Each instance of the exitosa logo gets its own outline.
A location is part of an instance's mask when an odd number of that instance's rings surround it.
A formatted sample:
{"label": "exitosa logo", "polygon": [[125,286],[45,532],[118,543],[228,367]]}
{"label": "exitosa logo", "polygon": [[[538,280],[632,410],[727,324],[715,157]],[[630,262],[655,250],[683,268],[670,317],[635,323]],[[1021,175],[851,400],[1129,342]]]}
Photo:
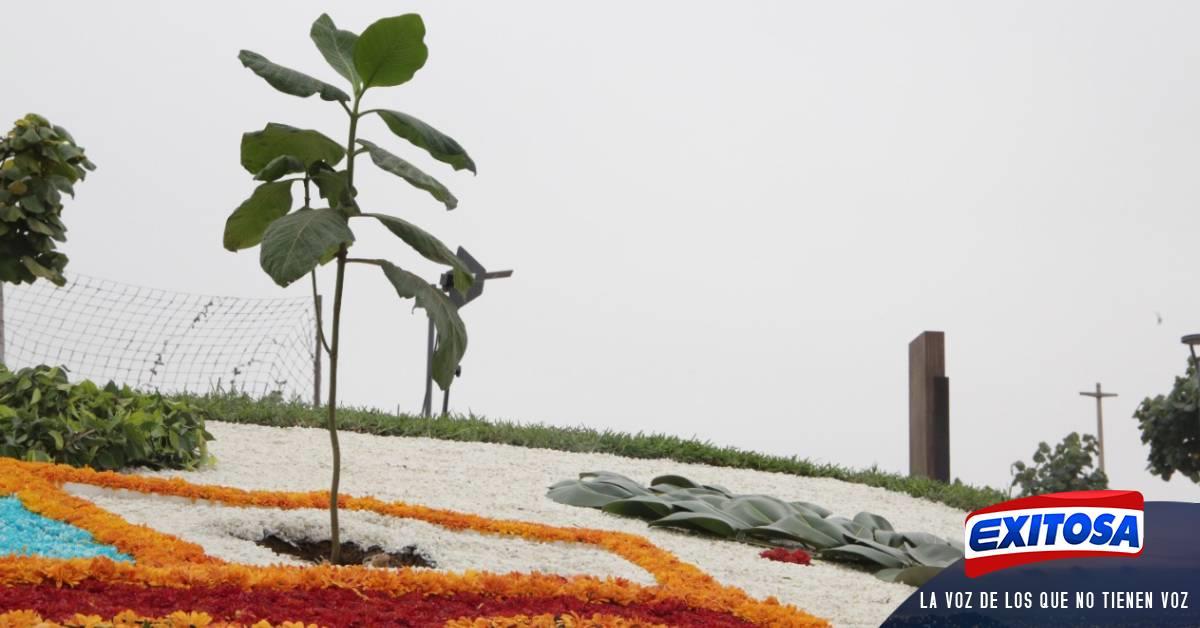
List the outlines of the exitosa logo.
{"label": "exitosa logo", "polygon": [[1141,554],[1143,547],[1144,498],[1136,491],[1102,490],[1058,493],[1022,498],[990,506],[971,513],[965,521],[965,569],[967,577],[975,577],[1003,568],[1053,559],[1119,555],[1133,557]]}

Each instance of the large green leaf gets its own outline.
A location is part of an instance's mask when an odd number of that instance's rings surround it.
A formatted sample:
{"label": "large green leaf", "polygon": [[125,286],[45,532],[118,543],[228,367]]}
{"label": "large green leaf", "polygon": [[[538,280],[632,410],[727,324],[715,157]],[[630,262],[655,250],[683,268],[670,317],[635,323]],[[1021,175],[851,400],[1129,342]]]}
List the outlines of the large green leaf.
{"label": "large green leaf", "polygon": [[317,209],[303,209],[272,221],[262,236],[260,263],[264,271],[280,286],[286,286],[305,276],[340,246],[354,242],[354,237],[347,224],[345,216],[332,208]]}
{"label": "large green leaf", "polygon": [[784,502],[764,495],[745,495],[735,497],[724,504],[720,509],[756,526],[768,525],[793,514],[793,510]]}
{"label": "large green leaf", "polygon": [[942,568],[919,565],[905,568],[889,568],[883,569],[875,573],[875,577],[887,582],[898,582],[910,585],[916,587],[920,587],[942,571]]}
{"label": "large green leaf", "polygon": [[349,101],[350,97],[345,92],[334,86],[292,69],[274,63],[257,53],[243,49],[239,54],[239,59],[243,65],[265,80],[273,87],[281,92],[304,98],[318,93],[320,98],[327,101]]}
{"label": "large green leaf", "polygon": [[691,530],[715,535],[724,538],[735,538],[740,531],[747,528],[744,523],[723,513],[702,512],[677,512],[649,523],[650,527],[673,527]]}
{"label": "large green leaf", "polygon": [[820,517],[829,517],[833,512],[823,507],[809,502],[799,501],[789,502],[792,506],[809,511]]}
{"label": "large green leaf", "polygon": [[306,168],[320,161],[332,166],[341,161],[345,152],[342,146],[317,131],[301,129],[278,123],[270,123],[262,130],[243,134],[241,144],[241,164],[251,174],[259,174],[280,156],[290,156],[301,161]]}
{"label": "large green leaf", "polygon": [[695,482],[690,479],[683,476],[675,475],[662,475],[651,479],[650,486],[655,487],[660,485],[664,485],[663,491],[673,487],[682,489],[695,488],[699,488],[700,484]]}
{"label": "large green leaf", "polygon": [[366,148],[373,162],[382,169],[404,179],[413,186],[428,192],[436,199],[444,204],[449,211],[457,207],[457,200],[444,185],[403,159],[366,140],[358,140],[359,144]]}
{"label": "large green leaf", "polygon": [[255,174],[254,179],[268,182],[275,181],[288,174],[304,172],[305,168],[305,164],[300,160],[290,155],[280,155],[269,162],[268,164]]}
{"label": "large green leaf", "polygon": [[874,530],[876,529],[888,531],[894,531],[893,526],[884,517],[863,511],[854,516],[853,521],[869,529]]}
{"label": "large green leaf", "polygon": [[465,327],[453,303],[438,289],[419,277],[384,261],[381,265],[384,273],[392,284],[399,296],[403,298],[414,298],[417,306],[426,310],[433,322],[438,334],[437,346],[434,352],[432,365],[433,377],[441,389],[446,390],[451,384],[456,370],[467,346],[467,336]]}
{"label": "large green leaf", "polygon": [[834,547],[843,544],[842,540],[833,538],[815,529],[803,517],[793,515],[779,520],[769,525],[758,526],[748,531],[751,536],[773,540],[781,538],[801,543],[813,549],[824,549]]}
{"label": "large green leaf", "polygon": [[658,497],[649,495],[638,495],[629,498],[613,501],[603,506],[602,510],[614,514],[635,517],[650,520],[656,520],[669,514],[673,511],[672,504]]}
{"label": "large green leaf", "polygon": [[318,190],[319,195],[328,201],[330,207],[341,210],[352,217],[360,214],[355,201],[353,190],[349,187],[348,174],[346,170],[334,171],[321,163],[311,171],[310,175]]}
{"label": "large green leaf", "polygon": [[611,472],[603,471],[596,471],[594,472],[585,472],[580,474],[580,481],[590,484],[600,483],[612,485],[618,487],[629,495],[649,495],[650,493],[635,481],[623,475]]}
{"label": "large green leaf", "polygon": [[310,37],[322,55],[332,68],[351,83],[357,91],[361,83],[361,79],[354,65],[354,50],[358,36],[350,31],[338,29],[330,17],[326,14],[322,14],[313,24],[310,31]]}
{"label": "large green leaf", "polygon": [[398,111],[388,110],[376,110],[376,112],[394,134],[425,150],[434,158],[450,165],[456,170],[466,169],[475,174],[476,168],[474,162],[458,142],[417,118]]}
{"label": "large green leaf", "polygon": [[362,216],[375,218],[394,234],[424,257],[434,262],[452,267],[455,271],[454,276],[455,288],[461,293],[465,294],[473,282],[473,276],[469,267],[440,241],[429,233],[402,219],[388,215],[369,213]]}
{"label": "large green leaf", "polygon": [[926,566],[943,568],[949,566],[963,557],[963,553],[947,544],[929,544],[908,548],[908,554],[919,563]]}
{"label": "large green leaf", "polygon": [[910,562],[903,556],[897,556],[893,553],[862,545],[844,545],[839,547],[822,550],[821,556],[830,556],[853,560],[859,560],[874,563],[886,568],[900,568],[910,566]]}
{"label": "large green leaf", "polygon": [[556,502],[572,506],[601,508],[608,504],[621,498],[616,496],[600,492],[577,481],[573,480],[566,483],[561,483],[552,487],[547,494],[549,498]]}
{"label": "large green leaf", "polygon": [[255,246],[262,241],[264,232],[271,223],[289,212],[292,204],[291,181],[270,182],[259,185],[248,199],[241,204],[228,218],[226,222],[223,240],[224,247],[228,250],[235,251]]}
{"label": "large green leaf", "polygon": [[406,14],[399,16],[380,19],[366,28],[355,43],[353,56],[354,65],[366,88],[380,86],[393,86],[405,83],[424,65],[428,56],[428,50],[423,41],[425,29],[421,16],[414,14]]}
{"label": "large green leaf", "polygon": [[801,510],[800,516],[810,525],[827,536],[845,542],[850,542],[853,537],[850,533],[841,526],[826,519]]}

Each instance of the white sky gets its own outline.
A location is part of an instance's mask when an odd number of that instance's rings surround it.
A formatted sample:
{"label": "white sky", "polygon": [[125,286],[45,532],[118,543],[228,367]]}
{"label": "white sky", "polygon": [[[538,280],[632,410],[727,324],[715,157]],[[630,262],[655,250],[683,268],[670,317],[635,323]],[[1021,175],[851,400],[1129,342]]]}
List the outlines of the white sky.
{"label": "white sky", "polygon": [[[359,200],[369,209],[406,217],[494,267],[517,269],[464,311],[471,339],[452,407],[499,418],[695,436],[719,443],[846,464],[907,471],[907,343],[925,328],[947,332],[952,418],[952,474],[968,482],[1007,486],[1012,461],[1029,458],[1039,441],[1095,428],[1094,402],[1077,394],[1099,381],[1121,396],[1106,402],[1107,457],[1113,487],[1141,489],[1149,499],[1198,499],[1200,487],[1180,478],[1168,484],[1148,474],[1132,411],[1143,397],[1166,392],[1187,358],[1179,336],[1200,331],[1200,289],[1196,285],[1200,146],[1200,5],[1178,2],[820,2],[526,2],[182,3],[64,1],[21,5],[21,27],[6,28],[0,121],[36,111],[69,128],[99,167],[68,206],[70,271],[153,287],[244,296],[304,295],[306,282],[281,291],[258,269],[257,250],[234,255],[220,248],[224,219],[254,186],[237,161],[240,134],[273,120],[344,137],[344,115],[336,104],[281,95],[238,64],[243,47],[332,82],[339,80],[308,40],[309,24],[324,10],[342,27],[358,31],[377,18],[416,10],[426,19],[430,61],[409,85],[369,92],[367,104],[413,113],[459,139],[479,165],[479,177],[454,172],[402,143],[374,120],[361,131],[442,179],[461,200],[453,213],[363,161]],[[342,389],[346,403],[417,410],[422,394],[424,319],[365,266],[349,276]],[[356,255],[384,256],[433,278],[436,270],[374,226],[360,229]]]}

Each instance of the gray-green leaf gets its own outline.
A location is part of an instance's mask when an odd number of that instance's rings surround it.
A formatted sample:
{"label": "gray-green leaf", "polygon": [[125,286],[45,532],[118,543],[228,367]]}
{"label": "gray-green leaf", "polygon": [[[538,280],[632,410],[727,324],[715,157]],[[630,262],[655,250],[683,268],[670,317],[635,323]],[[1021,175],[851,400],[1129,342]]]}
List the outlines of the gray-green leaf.
{"label": "gray-green leaf", "polygon": [[425,258],[433,262],[449,266],[459,272],[455,273],[455,288],[461,293],[465,293],[470,288],[473,278],[471,271],[464,262],[455,255],[439,240],[424,230],[400,218],[381,214],[368,213],[362,215],[374,218]]}
{"label": "gray-green leaf", "polygon": [[458,314],[457,309],[441,291],[416,275],[401,269],[387,262],[380,263],[384,273],[401,298],[414,298],[417,306],[425,310],[433,321],[438,337],[437,346],[434,352],[432,368],[434,379],[442,390],[449,388],[467,345],[467,336],[465,326]]}
{"label": "gray-green leaf", "polygon": [[307,97],[318,93],[320,98],[327,101],[349,101],[350,97],[345,92],[334,86],[295,70],[274,63],[257,53],[243,49],[239,54],[239,59],[243,65],[268,82],[271,86],[284,93],[300,97]]}
{"label": "gray-green leaf", "polygon": [[310,31],[310,37],[329,65],[340,75],[347,79],[357,90],[361,84],[361,79],[354,65],[354,50],[358,36],[352,32],[338,29],[330,17],[326,14],[322,14],[313,24]]}
{"label": "gray-green leaf", "polygon": [[366,28],[359,37],[354,48],[354,65],[366,88],[378,86],[393,86],[405,83],[424,65],[428,56],[428,50],[423,41],[425,29],[421,16],[414,14],[406,14],[399,16],[380,19]]}
{"label": "gray-green leaf", "polygon": [[398,111],[386,110],[376,110],[376,112],[394,134],[425,150],[434,158],[450,165],[456,170],[466,169],[475,174],[477,166],[458,142],[419,119]]}
{"label": "gray-green leaf", "polygon": [[359,144],[366,148],[373,162],[382,169],[403,178],[412,185],[428,192],[446,206],[447,210],[453,210],[457,205],[457,200],[445,186],[408,162],[367,140],[358,140]]}
{"label": "gray-green leaf", "polygon": [[317,131],[301,129],[278,123],[269,123],[262,130],[244,133],[241,142],[241,163],[249,173],[258,174],[280,156],[290,156],[302,162],[306,169],[320,160],[333,167],[345,156],[344,148],[336,142]]}
{"label": "gray-green leaf", "polygon": [[347,224],[345,216],[336,210],[325,208],[321,209],[303,209],[275,220],[267,228],[262,238],[260,264],[265,272],[280,286],[286,286],[306,275],[340,245],[353,243],[354,237]]}
{"label": "gray-green leaf", "polygon": [[291,181],[263,183],[256,188],[250,197],[239,206],[228,218],[226,222],[223,241],[224,247],[231,252],[255,246],[262,241],[264,232],[271,223],[290,212],[292,202]]}

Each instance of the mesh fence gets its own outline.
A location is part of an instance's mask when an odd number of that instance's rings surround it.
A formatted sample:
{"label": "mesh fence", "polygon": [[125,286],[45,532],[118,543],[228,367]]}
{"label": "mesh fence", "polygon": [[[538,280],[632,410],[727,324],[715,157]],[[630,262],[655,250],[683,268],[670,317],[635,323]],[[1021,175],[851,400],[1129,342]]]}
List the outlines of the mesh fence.
{"label": "mesh fence", "polygon": [[311,298],[253,299],[186,294],[119,283],[72,273],[67,285],[59,288],[48,282],[6,287],[3,300],[5,362],[11,369],[39,364],[66,365],[73,380],[90,379],[102,384],[110,380],[139,389],[178,392],[236,391],[258,396],[276,393],[308,399],[313,397],[315,338],[315,317]]}

